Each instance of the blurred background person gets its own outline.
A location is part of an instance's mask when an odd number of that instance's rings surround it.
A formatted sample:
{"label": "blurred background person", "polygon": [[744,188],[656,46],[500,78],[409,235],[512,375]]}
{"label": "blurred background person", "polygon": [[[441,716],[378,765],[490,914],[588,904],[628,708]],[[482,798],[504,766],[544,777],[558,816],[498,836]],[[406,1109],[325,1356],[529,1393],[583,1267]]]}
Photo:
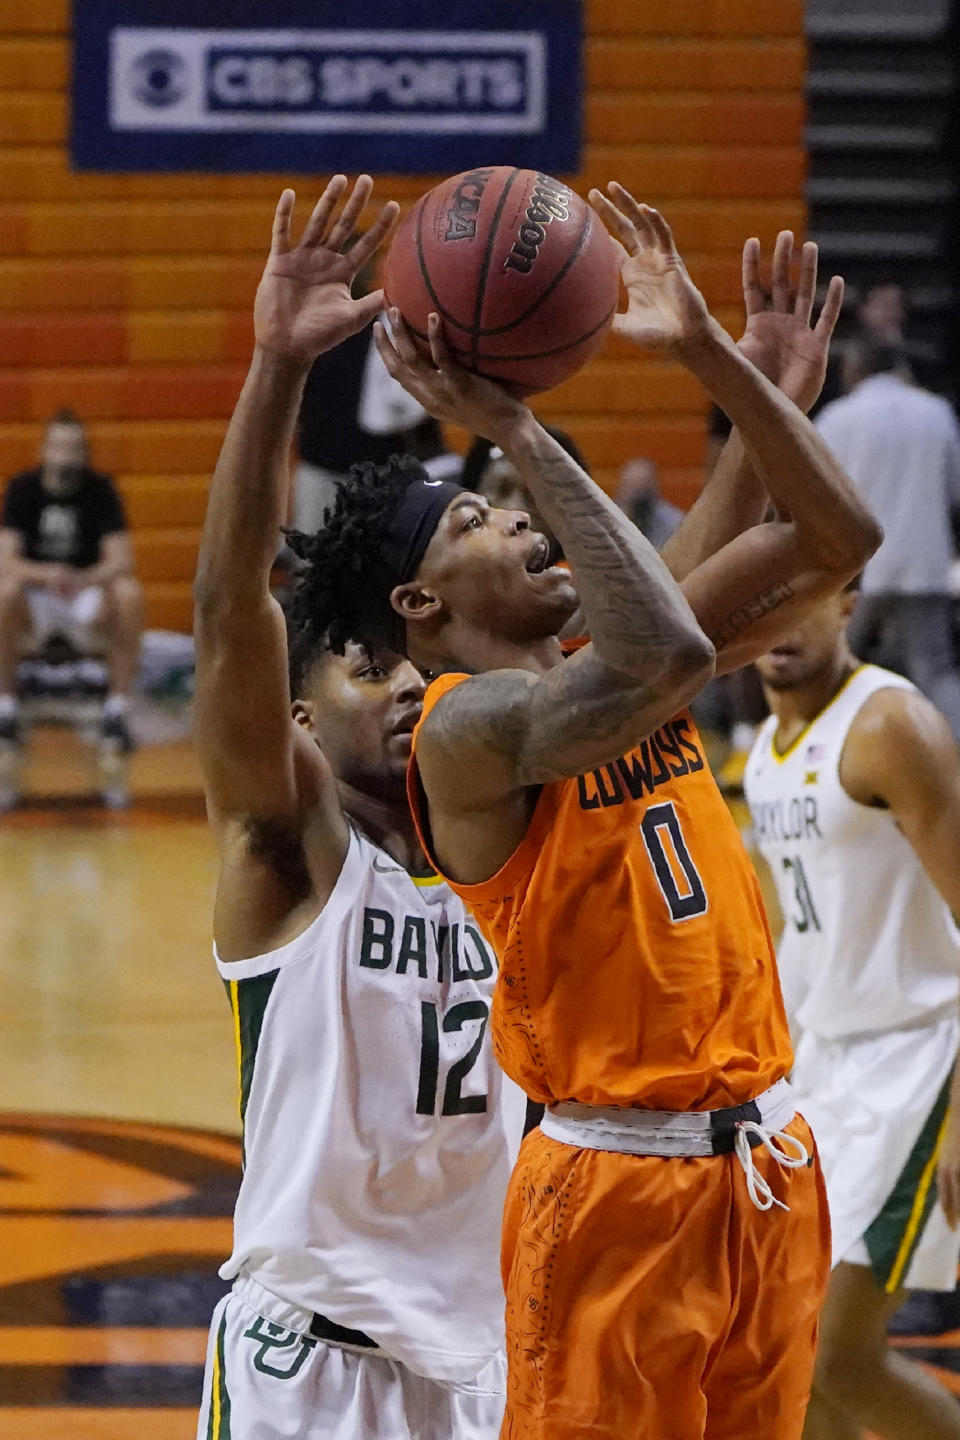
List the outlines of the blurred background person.
{"label": "blurred background person", "polygon": [[660,549],[680,522],[684,512],[661,497],[658,466],[646,457],[637,457],[627,462],[622,468],[617,489],[613,497],[620,509],[629,517],[655,548]]}
{"label": "blurred background person", "polygon": [[901,345],[864,335],[847,345],[842,368],[848,394],[825,407],[817,417],[816,425],[884,527],[885,541],[864,571],[862,596],[850,627],[850,644],[857,654],[902,673],[928,695],[947,718],[955,736],[960,737],[960,683],[953,650],[950,574],[956,555],[950,516],[960,508],[960,426],[948,401],[911,383],[906,355]]}
{"label": "blurred background person", "polygon": [[885,282],[870,288],[858,310],[858,319],[861,329],[872,338],[882,343],[904,346],[908,314],[906,296],[902,286],[892,282]]}
{"label": "blurred background person", "polygon": [[85,427],[70,410],[60,410],[45,424],[38,466],[15,475],[7,485],[0,513],[0,740],[16,746],[20,738],[17,670],[24,641],[38,648],[57,635],[81,653],[104,652],[109,670],[109,690],[102,711],[102,738],[128,753],[133,744],[128,723],[128,703],[137,667],[142,629],[143,600],[134,565],[123,504],[112,478],[90,467]]}

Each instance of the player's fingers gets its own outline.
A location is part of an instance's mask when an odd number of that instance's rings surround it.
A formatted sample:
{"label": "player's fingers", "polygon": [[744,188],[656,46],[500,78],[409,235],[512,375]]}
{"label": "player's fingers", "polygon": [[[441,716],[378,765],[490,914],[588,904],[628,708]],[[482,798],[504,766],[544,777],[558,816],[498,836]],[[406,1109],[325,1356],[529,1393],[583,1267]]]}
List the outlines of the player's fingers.
{"label": "player's fingers", "polygon": [[829,340],[832,335],[841,312],[843,303],[845,284],[842,276],[834,275],[830,280],[824,302],[814,330],[816,336],[824,340]]}
{"label": "player's fingers", "polygon": [[763,312],[766,308],[766,296],[761,282],[760,263],[761,250],[759,238],[751,237],[744,243],[742,259],[742,283],[745,307],[748,316]]}
{"label": "player's fingers", "polygon": [[657,247],[660,243],[660,238],[653,222],[653,217],[658,213],[647,205],[638,201],[620,182],[612,181],[608,185],[608,189],[615,204],[635,228],[643,244],[652,247]]}
{"label": "player's fingers", "polygon": [[592,189],[587,196],[592,207],[611,233],[620,243],[629,255],[635,255],[641,246],[641,238],[636,227],[609,199],[596,189]]}
{"label": "player's fingers", "polygon": [[773,256],[771,278],[771,293],[773,310],[782,313],[788,313],[790,306],[790,269],[793,251],[794,238],[792,231],[784,230],[777,235]]}
{"label": "player's fingers", "polygon": [[609,181],[607,189],[613,201],[630,220],[636,222],[641,218],[645,208],[619,181]]}
{"label": "player's fingers", "polygon": [[338,202],[347,185],[347,177],[341,173],[331,178],[316,204],[308,220],[300,242],[302,246],[312,248],[323,241],[332,215]]}
{"label": "player's fingers", "polygon": [[388,372],[393,378],[397,378],[402,367],[402,360],[391,337],[382,321],[378,320],[374,325],[373,330],[374,342]]}
{"label": "player's fingers", "polygon": [[292,189],[286,188],[282,192],[277,204],[273,221],[271,243],[271,254],[283,254],[288,252],[290,248],[291,220],[295,202],[295,193]]}
{"label": "player's fingers", "polygon": [[354,302],[352,313],[354,322],[353,333],[357,333],[372,321],[382,312],[384,299],[382,289],[361,297]]}
{"label": "player's fingers", "polygon": [[386,203],[374,222],[351,249],[349,253],[349,259],[355,272],[365,264],[380,246],[393,227],[399,214],[399,205],[394,200]]}
{"label": "player's fingers", "polygon": [[447,378],[453,378],[456,368],[447,346],[440,317],[437,313],[433,312],[428,316],[428,335],[432,359],[437,370]]}
{"label": "player's fingers", "polygon": [[413,366],[417,364],[421,359],[408,328],[398,307],[391,307],[388,313],[394,346],[404,364]]}
{"label": "player's fingers", "polygon": [[643,211],[656,239],[657,246],[664,254],[677,255],[676,247],[672,231],[668,223],[659,211],[653,207],[643,206]]}
{"label": "player's fingers", "polygon": [[367,174],[363,174],[358,177],[341,213],[327,237],[325,244],[329,250],[340,251],[353,234],[373,189],[373,179]]}
{"label": "player's fingers", "polygon": [[818,265],[818,247],[815,242],[807,241],[802,248],[796,296],[794,306],[794,316],[805,325],[809,323],[812,311],[816,289]]}

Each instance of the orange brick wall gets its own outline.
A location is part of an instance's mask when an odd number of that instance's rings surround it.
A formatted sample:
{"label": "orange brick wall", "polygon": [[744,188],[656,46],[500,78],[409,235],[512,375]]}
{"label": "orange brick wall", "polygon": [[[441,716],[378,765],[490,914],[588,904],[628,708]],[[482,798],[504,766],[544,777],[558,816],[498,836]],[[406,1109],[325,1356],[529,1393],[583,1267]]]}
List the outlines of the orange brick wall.
{"label": "orange brick wall", "polygon": [[[67,0],[0,0],[0,471],[5,476],[33,461],[41,419],[67,403],[89,420],[96,464],[117,474],[128,504],[152,626],[189,627],[189,590],[207,482],[250,350],[250,304],[268,239],[273,201],[288,176],[71,175],[66,149],[70,52]],[[587,0],[585,169],[570,180],[581,192],[614,176],[670,218],[691,270],[721,320],[735,330],[739,322],[739,250],[745,236],[756,232],[767,245],[781,226],[803,227],[802,0],[677,0]],[[600,359],[537,405],[540,412],[573,432],[602,482],[609,485],[624,459],[643,452],[660,462],[668,495],[685,504],[697,490],[704,451],[703,396],[685,373],[611,340]],[[377,193],[408,202],[431,183],[428,178],[381,177]],[[306,199],[318,184],[299,176],[293,182]]]}

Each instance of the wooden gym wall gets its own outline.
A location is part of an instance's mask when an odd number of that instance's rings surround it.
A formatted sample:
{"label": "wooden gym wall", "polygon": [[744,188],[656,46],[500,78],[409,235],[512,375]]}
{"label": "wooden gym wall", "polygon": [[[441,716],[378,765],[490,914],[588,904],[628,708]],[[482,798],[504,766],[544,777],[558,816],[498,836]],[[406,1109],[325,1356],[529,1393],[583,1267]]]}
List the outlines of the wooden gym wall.
{"label": "wooden gym wall", "polygon": [[[33,462],[41,420],[65,404],[89,421],[95,465],[117,474],[128,505],[151,626],[187,629],[190,622],[190,586],[208,479],[250,353],[250,304],[268,242],[273,201],[287,177],[71,174],[68,155],[69,0],[0,0],[0,473],[4,477]],[[802,228],[804,47],[802,0],[676,0],[586,0],[586,144],[583,173],[569,179],[579,190],[617,178],[669,217],[691,270],[722,322],[739,333],[739,247],[754,232],[769,247],[779,227]],[[623,460],[644,453],[660,463],[668,497],[686,505],[699,488],[704,449],[704,396],[685,373],[611,340],[600,359],[537,405],[540,413],[572,431],[602,483],[611,485]],[[384,176],[376,193],[409,202],[432,181]],[[306,202],[319,183],[300,176],[293,182]]]}

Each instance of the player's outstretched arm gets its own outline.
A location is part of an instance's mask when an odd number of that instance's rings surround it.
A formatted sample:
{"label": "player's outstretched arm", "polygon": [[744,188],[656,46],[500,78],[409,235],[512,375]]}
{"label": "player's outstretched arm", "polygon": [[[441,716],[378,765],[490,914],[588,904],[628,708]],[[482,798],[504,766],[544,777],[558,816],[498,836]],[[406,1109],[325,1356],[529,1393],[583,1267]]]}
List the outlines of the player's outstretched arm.
{"label": "player's outstretched arm", "polygon": [[[794,248],[793,233],[780,231],[773,251],[769,305],[762,281],[760,243],[755,237],[746,241],[741,261],[746,324],[737,348],[806,415],[820,395],[824,383],[830,342],[842,306],[844,285],[840,276],[832,276],[819,317],[812,321],[817,282],[818,246],[808,241],[802,247],[796,293],[791,290],[791,265]],[[734,429],[702,491],[660,552],[675,578],[683,581],[694,569],[743,532],[764,521],[770,499],[746,453],[738,431]]]}
{"label": "player's outstretched arm", "polygon": [[[550,779],[572,776],[622,754],[686,703],[713,673],[713,650],[656,551],[604,493],[539,424],[528,408],[499,386],[466,372],[452,361],[442,341],[438,317],[429,318],[432,362],[419,356],[397,313],[393,312],[393,341],[379,328],[376,339],[387,368],[431,413],[488,437],[504,450],[533,494],[542,515],[558,537],[571,566],[592,641],[571,660],[541,675],[502,671],[470,680],[440,702],[424,727],[420,752],[423,766],[428,750],[437,749],[460,773],[457,790],[474,783],[486,799]],[[482,754],[483,766],[466,764]]]}
{"label": "player's outstretched arm", "polygon": [[398,213],[390,204],[348,254],[342,254],[373,188],[369,177],[361,176],[337,216],[348,182],[340,175],[329,182],[297,245],[290,239],[294,192],[284,190],[275,213],[271,250],[255,300],[255,353],[226,435],[211,486],[195,584],[195,632],[197,652],[196,736],[211,816],[216,827],[232,819],[287,820],[300,814],[303,765],[296,764],[296,732],[291,719],[284,618],[269,591],[269,577],[288,506],[290,449],[304,380],[314,359],[372,321],[383,301],[379,292],[356,301],[349,295],[352,277],[382,241]]}
{"label": "player's outstretched arm", "polygon": [[736,668],[754,659],[796,626],[819,601],[842,588],[863,566],[882,540],[882,531],[827,446],[804,415],[755,368],[713,319],[693,326],[690,319],[704,303],[686,273],[667,224],[657,212],[638,204],[621,186],[610,185],[617,206],[594,190],[590,200],[625,248],[624,276],[628,293],[628,310],[615,318],[616,329],[642,347],[673,355],[692,372],[737,426],[747,454],[779,518],[744,532],[687,575],[682,587],[699,622],[717,649],[717,671]]}
{"label": "player's outstretched arm", "polygon": [[[840,782],[851,798],[863,804],[888,808],[930,879],[956,919],[960,921],[960,756],[945,718],[925,697],[913,692],[892,688],[876,692],[864,705],[849,730],[840,762]],[[950,1113],[939,1160],[938,1183],[941,1202],[952,1227],[960,1221],[960,1063],[954,1073]]]}

